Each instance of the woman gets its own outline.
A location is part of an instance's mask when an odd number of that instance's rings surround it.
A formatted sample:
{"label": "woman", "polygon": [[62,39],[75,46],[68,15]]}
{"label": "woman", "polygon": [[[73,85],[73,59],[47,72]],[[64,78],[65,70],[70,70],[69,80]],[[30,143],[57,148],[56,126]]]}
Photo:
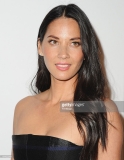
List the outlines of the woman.
{"label": "woman", "polygon": [[[38,63],[39,67],[36,76],[36,86],[37,90],[36,95],[27,97],[23,99],[16,105],[14,114],[13,133],[12,140],[13,138],[13,156],[14,160],[20,160],[25,159],[32,160],[36,159],[37,160],[41,159],[46,160],[98,160],[120,160],[121,158],[122,140],[123,134],[121,118],[118,112],[106,112],[106,107],[111,107],[117,109],[114,103],[110,100],[106,98],[105,91],[105,85],[106,85],[104,76],[102,72],[99,60],[99,47],[97,38],[91,25],[85,13],[77,6],[73,4],[66,5],[61,5],[54,8],[47,14],[42,23],[39,30],[37,44],[39,56],[38,59]],[[60,112],[60,101],[72,102],[79,101],[87,101],[92,103],[84,107],[88,110],[86,111],[77,111],[74,106],[74,111],[66,112]],[[98,112],[97,105],[105,111],[103,112]],[[102,101],[105,103],[98,103]]]}

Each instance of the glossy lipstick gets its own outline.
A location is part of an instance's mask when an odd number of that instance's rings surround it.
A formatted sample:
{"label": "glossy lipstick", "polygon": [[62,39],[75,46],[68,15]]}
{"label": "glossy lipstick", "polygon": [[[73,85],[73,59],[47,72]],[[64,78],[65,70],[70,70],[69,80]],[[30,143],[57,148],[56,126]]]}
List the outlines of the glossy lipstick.
{"label": "glossy lipstick", "polygon": [[55,64],[57,68],[58,69],[62,71],[65,71],[69,69],[71,64],[63,63],[58,63],[56,64]]}

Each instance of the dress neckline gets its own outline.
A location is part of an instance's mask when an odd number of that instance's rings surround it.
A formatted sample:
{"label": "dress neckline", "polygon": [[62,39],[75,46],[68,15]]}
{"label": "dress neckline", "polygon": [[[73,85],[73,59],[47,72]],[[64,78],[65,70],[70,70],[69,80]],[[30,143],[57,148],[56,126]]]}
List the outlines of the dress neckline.
{"label": "dress neckline", "polygon": [[34,136],[39,137],[37,136],[42,137],[50,137],[55,139],[59,139],[63,141],[65,141],[71,143],[71,144],[79,147],[83,147],[83,145],[78,145],[68,140],[57,137],[52,136],[48,135],[43,135],[29,134],[12,134],[12,136],[26,136],[26,135],[30,136]]}

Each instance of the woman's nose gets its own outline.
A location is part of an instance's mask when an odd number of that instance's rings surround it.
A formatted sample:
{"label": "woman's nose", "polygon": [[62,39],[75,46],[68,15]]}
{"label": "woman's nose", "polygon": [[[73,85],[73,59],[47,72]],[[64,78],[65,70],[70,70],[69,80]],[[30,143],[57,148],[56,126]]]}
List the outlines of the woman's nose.
{"label": "woman's nose", "polygon": [[69,53],[68,48],[67,46],[62,46],[59,48],[58,57],[59,58],[65,59],[70,57],[68,51]]}

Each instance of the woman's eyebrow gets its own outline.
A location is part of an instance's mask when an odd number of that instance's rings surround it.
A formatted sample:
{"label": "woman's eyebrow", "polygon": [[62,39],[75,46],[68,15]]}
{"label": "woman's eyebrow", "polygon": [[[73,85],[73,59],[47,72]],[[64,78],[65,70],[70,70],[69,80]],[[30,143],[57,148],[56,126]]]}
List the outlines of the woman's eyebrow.
{"label": "woman's eyebrow", "polygon": [[[52,38],[59,39],[59,38],[53,35],[49,35],[47,38],[51,37]],[[73,37],[75,38],[71,38],[70,40],[74,40],[81,39],[80,37]]]}
{"label": "woman's eyebrow", "polygon": [[51,37],[52,38],[59,39],[59,38],[53,35],[48,36],[47,38]]}
{"label": "woman's eyebrow", "polygon": [[70,40],[82,39],[79,37],[73,37],[75,38],[71,38]]}

